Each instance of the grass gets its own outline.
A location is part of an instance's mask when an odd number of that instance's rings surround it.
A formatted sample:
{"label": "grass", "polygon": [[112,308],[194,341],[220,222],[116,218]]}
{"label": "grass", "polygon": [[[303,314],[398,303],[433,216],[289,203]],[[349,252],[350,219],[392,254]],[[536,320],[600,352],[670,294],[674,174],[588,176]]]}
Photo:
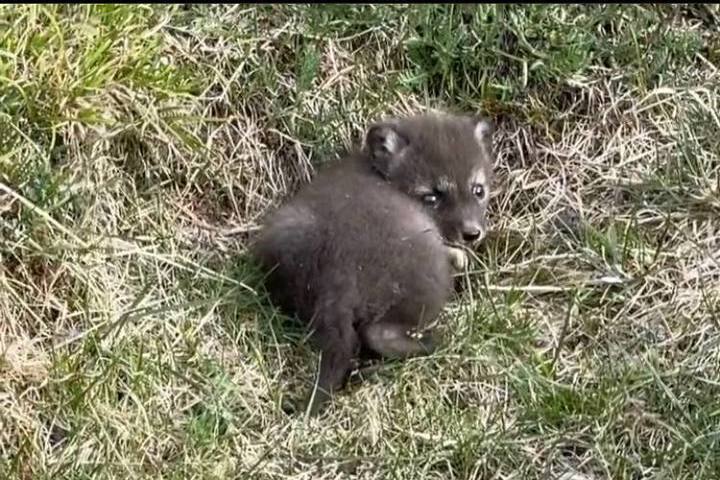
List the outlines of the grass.
{"label": "grass", "polygon": [[[37,479],[142,478],[705,479],[720,478],[720,10],[715,6],[251,6],[0,6],[0,478]],[[487,113],[497,122],[497,183],[492,204],[492,232],[463,280],[465,287],[444,313],[444,347],[432,357],[391,365],[339,398],[327,416],[316,422],[284,413],[284,402],[307,393],[317,359],[296,325],[269,305],[244,247],[261,215],[359,137],[368,122],[385,115],[421,111],[430,107]]]}

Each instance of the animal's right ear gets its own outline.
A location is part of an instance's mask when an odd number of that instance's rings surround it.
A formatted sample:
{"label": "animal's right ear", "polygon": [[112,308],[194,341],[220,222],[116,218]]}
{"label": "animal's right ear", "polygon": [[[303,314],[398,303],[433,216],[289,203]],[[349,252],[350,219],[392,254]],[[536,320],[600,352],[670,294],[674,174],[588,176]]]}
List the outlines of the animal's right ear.
{"label": "animal's right ear", "polygon": [[477,142],[482,145],[492,145],[492,136],[494,132],[494,126],[492,122],[488,119],[484,117],[476,117],[473,119],[475,124],[474,129],[474,136]]}
{"label": "animal's right ear", "polygon": [[391,123],[378,123],[371,126],[368,130],[365,139],[365,148],[366,152],[369,156],[371,164],[381,175],[387,177],[398,164],[401,158],[401,154],[408,145],[408,141],[403,135],[399,133],[395,125]]}

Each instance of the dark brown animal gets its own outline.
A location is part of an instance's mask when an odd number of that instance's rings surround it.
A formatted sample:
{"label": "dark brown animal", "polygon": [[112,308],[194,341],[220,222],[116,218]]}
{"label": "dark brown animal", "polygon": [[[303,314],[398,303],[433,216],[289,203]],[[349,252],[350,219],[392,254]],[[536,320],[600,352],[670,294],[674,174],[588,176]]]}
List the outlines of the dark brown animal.
{"label": "dark brown animal", "polygon": [[402,358],[431,352],[436,347],[432,334],[415,334],[440,313],[451,294],[453,284],[451,262],[457,263],[457,250],[450,250],[448,244],[477,243],[485,235],[487,203],[492,171],[491,130],[487,121],[463,116],[445,115],[421,115],[378,123],[368,128],[363,148],[321,172],[295,196],[268,217],[252,248],[253,253],[268,272],[267,287],[274,302],[309,325],[322,354],[317,380],[317,390],[309,405],[311,415],[318,413],[332,394],[344,385],[353,362],[363,350],[387,358]]}

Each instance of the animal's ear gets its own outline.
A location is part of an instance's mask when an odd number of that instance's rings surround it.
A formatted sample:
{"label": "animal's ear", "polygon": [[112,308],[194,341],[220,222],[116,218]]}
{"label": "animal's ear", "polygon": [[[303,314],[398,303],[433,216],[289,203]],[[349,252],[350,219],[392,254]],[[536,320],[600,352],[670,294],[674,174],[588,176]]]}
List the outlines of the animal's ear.
{"label": "animal's ear", "polygon": [[391,172],[399,163],[401,159],[401,154],[408,145],[408,140],[401,134],[393,123],[387,122],[372,124],[366,133],[365,142],[365,148],[370,160],[372,166],[379,171],[380,174],[387,177]]}
{"label": "animal's ear", "polygon": [[483,117],[473,117],[474,125],[474,136],[477,142],[481,145],[486,147],[492,144],[492,136],[494,132],[494,126],[491,121]]}

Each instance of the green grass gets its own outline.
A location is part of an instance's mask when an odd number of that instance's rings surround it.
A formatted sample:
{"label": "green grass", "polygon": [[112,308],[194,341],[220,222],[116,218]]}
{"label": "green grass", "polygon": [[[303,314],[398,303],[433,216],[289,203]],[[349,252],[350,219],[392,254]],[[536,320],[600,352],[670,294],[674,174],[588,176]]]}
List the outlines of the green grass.
{"label": "green grass", "polygon": [[[32,6],[0,6],[0,478],[37,479],[136,478],[711,479],[720,478],[720,26],[717,6],[181,6]],[[270,306],[244,248],[261,215],[358,139],[369,122],[383,116],[421,111],[430,108],[487,113],[497,122],[497,183],[492,204],[492,234],[478,251],[462,292],[447,308],[440,327],[445,343],[435,355],[389,366],[339,397],[326,417],[311,421],[284,413],[286,401],[303,397],[312,383],[316,358],[301,329]]]}

